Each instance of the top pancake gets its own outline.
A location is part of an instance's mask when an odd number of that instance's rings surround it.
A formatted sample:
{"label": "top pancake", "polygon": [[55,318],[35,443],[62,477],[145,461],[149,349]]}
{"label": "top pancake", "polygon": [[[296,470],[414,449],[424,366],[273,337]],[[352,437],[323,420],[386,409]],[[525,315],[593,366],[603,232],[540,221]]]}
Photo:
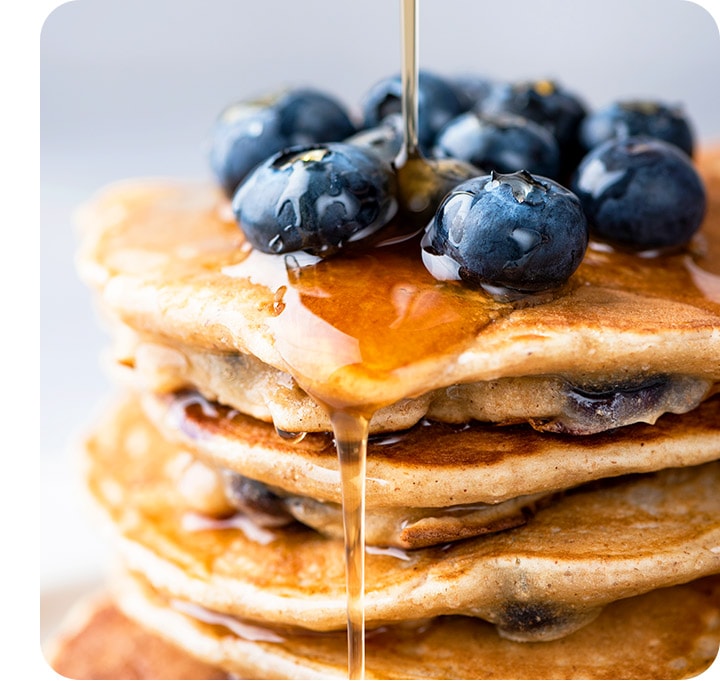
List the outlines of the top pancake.
{"label": "top pancake", "polygon": [[371,410],[450,385],[502,378],[558,374],[582,381],[623,381],[629,377],[680,374],[720,381],[720,149],[700,156],[699,167],[709,189],[709,212],[703,228],[688,250],[664,257],[647,258],[591,247],[578,271],[553,299],[523,306],[495,302],[482,293],[455,282],[438,282],[424,269],[416,242],[309,263],[304,253],[282,257],[253,252],[229,214],[229,205],[216,187],[195,183],[156,180],[121,183],[104,191],[82,213],[83,240],[79,263],[82,275],[99,290],[102,307],[146,338],[219,353],[249,355],[293,377],[310,395],[333,408]]}

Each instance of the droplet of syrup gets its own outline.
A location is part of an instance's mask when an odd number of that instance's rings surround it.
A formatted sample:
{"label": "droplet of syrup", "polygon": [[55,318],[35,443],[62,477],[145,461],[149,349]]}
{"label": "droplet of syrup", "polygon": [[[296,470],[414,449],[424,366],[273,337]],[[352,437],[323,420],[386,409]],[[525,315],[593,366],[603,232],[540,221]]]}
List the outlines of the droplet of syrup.
{"label": "droplet of syrup", "polygon": [[291,443],[292,444],[296,444],[300,442],[307,436],[307,432],[293,432],[285,431],[281,429],[276,427],[275,430],[277,435],[282,439]]}

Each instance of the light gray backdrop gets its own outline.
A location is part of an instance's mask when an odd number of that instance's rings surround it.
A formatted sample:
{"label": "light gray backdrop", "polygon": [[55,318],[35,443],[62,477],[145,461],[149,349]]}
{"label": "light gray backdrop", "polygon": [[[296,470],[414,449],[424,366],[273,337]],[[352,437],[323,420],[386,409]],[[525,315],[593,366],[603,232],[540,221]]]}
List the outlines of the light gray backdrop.
{"label": "light gray backdrop", "polygon": [[[216,114],[230,101],[288,84],[307,84],[329,89],[355,108],[369,85],[400,68],[398,0],[78,0],[58,7],[45,21],[41,39],[41,262],[42,571],[43,585],[55,587],[91,574],[104,564],[105,547],[96,543],[96,528],[87,522],[69,450],[75,438],[112,391],[101,370],[98,357],[107,340],[96,321],[88,293],[77,280],[73,268],[72,210],[104,183],[129,176],[158,175],[209,177],[205,154],[205,140]],[[476,72],[499,79],[555,77],[595,107],[616,98],[643,96],[685,103],[701,141],[720,140],[720,39],[716,23],[704,8],[684,0],[493,0],[421,0],[420,65],[446,74]]]}

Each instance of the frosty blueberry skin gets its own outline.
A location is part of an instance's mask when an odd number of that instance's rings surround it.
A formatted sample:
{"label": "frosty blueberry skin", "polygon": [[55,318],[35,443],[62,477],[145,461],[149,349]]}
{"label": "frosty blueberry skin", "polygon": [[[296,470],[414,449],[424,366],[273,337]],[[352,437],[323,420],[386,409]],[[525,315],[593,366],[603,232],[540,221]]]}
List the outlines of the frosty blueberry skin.
{"label": "frosty blueberry skin", "polygon": [[[431,149],[438,131],[450,120],[465,110],[455,89],[451,83],[443,78],[425,70],[420,70],[418,78],[418,90],[417,94],[418,108],[418,142],[424,154]],[[367,93],[362,104],[364,119],[364,127],[375,127],[387,116],[401,112],[402,88],[401,75],[396,75],[384,79],[375,84]]]}
{"label": "frosty blueberry skin", "polygon": [[289,90],[286,95],[279,100],[276,106],[280,110],[281,120],[281,130],[288,138],[292,145],[311,144],[313,143],[339,141],[356,132],[356,128],[344,106],[334,97],[314,89],[306,88]]}
{"label": "frosty blueberry skin", "polygon": [[652,137],[674,144],[691,157],[694,149],[694,136],[689,123],[681,107],[667,105],[657,101],[643,100],[614,102],[587,115],[580,125],[580,142],[585,150],[589,150],[611,139],[618,139],[641,135]]}
{"label": "frosty blueberry skin", "polygon": [[706,195],[702,181],[687,155],[672,144],[647,137],[632,137],[626,139],[609,141],[595,148],[584,157],[572,180],[572,188],[581,200],[594,237],[618,246],[643,251],[676,247],[687,243],[700,227],[706,210]]}
{"label": "frosty blueberry skin", "polygon": [[439,133],[433,152],[434,158],[459,158],[487,171],[494,170],[501,173],[509,173],[524,169],[531,173],[556,179],[560,168],[560,154],[557,142],[551,133],[539,125],[524,118],[508,114],[482,116],[474,112],[466,112],[448,123]]}
{"label": "frosty blueberry skin", "polygon": [[433,276],[446,280],[458,279],[481,287],[499,299],[513,298],[513,293],[535,293],[559,287],[566,282],[582,261],[588,242],[587,222],[578,198],[570,191],[548,178],[534,177],[524,170],[510,174],[493,173],[461,183],[443,201],[426,231],[421,244],[423,261]]}
{"label": "frosty blueberry skin", "polygon": [[342,140],[355,132],[356,128],[345,109],[336,99],[322,92],[308,88],[296,88],[257,100],[237,102],[227,107],[218,118],[212,132],[209,158],[212,171],[228,196],[232,196],[236,188],[252,169],[270,156],[290,146]]}
{"label": "frosty blueberry skin", "polygon": [[278,254],[301,250],[323,257],[332,255],[349,243],[364,239],[385,225],[396,212],[395,177],[391,167],[370,151],[349,144],[330,143],[322,145],[293,147],[272,157],[255,169],[239,187],[231,203],[237,220],[251,245],[262,252]]}
{"label": "frosty blueberry skin", "polygon": [[281,131],[281,124],[279,112],[275,107],[253,102],[240,102],[227,107],[221,114],[215,124],[212,134],[209,155],[210,168],[227,196],[231,196],[238,185],[256,165],[284,147],[287,141],[285,136]]}

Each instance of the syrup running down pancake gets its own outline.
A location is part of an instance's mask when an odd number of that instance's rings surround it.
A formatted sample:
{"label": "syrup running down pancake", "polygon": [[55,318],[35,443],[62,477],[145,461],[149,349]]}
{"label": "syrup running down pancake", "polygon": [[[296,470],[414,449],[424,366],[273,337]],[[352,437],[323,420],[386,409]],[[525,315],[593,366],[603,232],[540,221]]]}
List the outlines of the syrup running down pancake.
{"label": "syrup running down pancake", "polygon": [[[348,613],[337,445],[348,444],[336,421],[371,419],[367,485],[368,544],[364,561],[364,614],[369,642],[393,640],[395,627],[427,626],[438,635],[426,654],[436,660],[438,648],[490,630],[524,645],[572,640],[630,598],[662,599],[663,590],[720,573],[720,553],[717,388],[720,376],[720,150],[698,158],[710,195],[708,219],[686,251],[640,256],[592,245],[576,273],[554,294],[504,304],[456,282],[436,282],[424,268],[413,240],[320,260],[302,253],[271,257],[248,248],[217,189],[198,183],[155,181],[114,185],[84,209],[80,266],[114,335],[117,374],[139,392],[109,413],[87,440],[89,488],[118,536],[121,559],[141,591],[120,587],[118,603],[135,617],[151,617],[159,630],[183,631],[174,642],[208,662],[241,674],[274,667],[279,651],[198,626],[195,615],[236,618],[244,626],[325,637],[343,650]],[[237,512],[218,480],[225,474],[249,480],[277,500],[268,524],[255,513]],[[715,654],[718,637],[704,620],[698,644],[686,642],[682,666]],[[327,654],[314,642],[304,658],[294,638],[296,660],[279,675],[303,675]],[[431,673],[418,655],[421,676],[453,674],[441,664]],[[480,661],[471,657],[459,674],[474,674]],[[492,633],[490,651],[504,647]],[[325,672],[336,673],[343,663],[332,662]]]}
{"label": "syrup running down pancake", "polygon": [[[610,605],[591,625],[564,639],[550,643],[526,644],[500,639],[488,624],[463,618],[445,618],[386,630],[385,635],[368,637],[368,678],[418,678],[429,679],[488,678],[528,678],[641,679],[691,678],[706,670],[718,651],[720,598],[718,578],[708,578],[685,585],[657,591]],[[344,641],[337,635],[322,636],[251,628],[236,620],[178,601],[167,601],[137,578],[125,577],[114,587],[113,599],[106,597],[81,604],[86,613],[58,642],[50,657],[54,668],[68,678],[208,679],[243,678],[342,678],[345,664]]]}
{"label": "syrup running down pancake", "polygon": [[[123,568],[115,584],[115,603],[129,615],[204,662],[235,675],[286,676],[342,675],[363,676],[366,625],[370,677],[597,676],[686,676],[704,668],[717,650],[717,576],[720,572],[720,418],[720,148],[698,154],[697,166],[708,188],[709,208],[702,229],[685,248],[665,253],[628,253],[593,242],[576,272],[558,289],[505,303],[460,282],[435,280],[423,265],[417,236],[398,241],[392,236],[408,231],[400,218],[370,244],[323,259],[301,252],[273,256],[251,248],[232,216],[227,196],[206,183],[158,180],[118,183],[99,194],[81,213],[82,241],[78,265],[113,333],[116,375],[140,393],[125,397],[97,426],[87,440],[87,484],[117,538]],[[675,638],[673,617],[682,617],[687,629]],[[598,643],[623,653],[606,655]]]}

